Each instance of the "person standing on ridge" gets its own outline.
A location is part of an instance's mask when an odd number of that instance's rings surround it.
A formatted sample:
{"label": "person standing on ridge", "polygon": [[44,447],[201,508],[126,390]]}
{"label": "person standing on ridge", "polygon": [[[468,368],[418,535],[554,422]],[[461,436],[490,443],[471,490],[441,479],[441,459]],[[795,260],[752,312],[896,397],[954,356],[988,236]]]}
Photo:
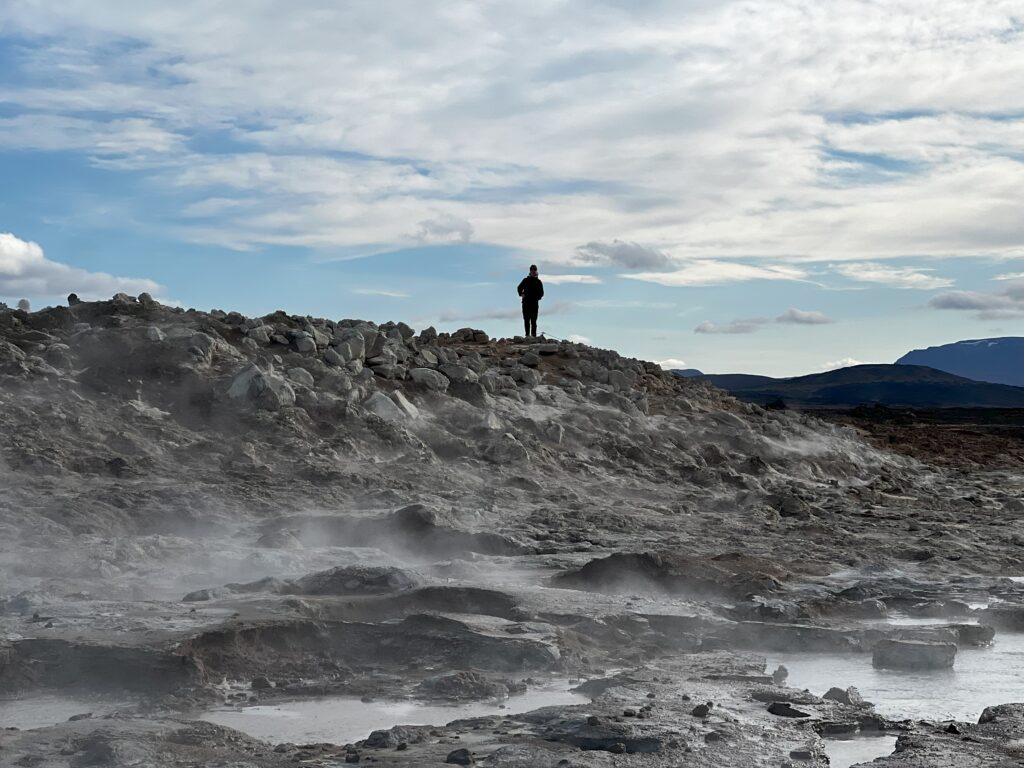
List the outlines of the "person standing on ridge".
{"label": "person standing on ridge", "polygon": [[526,336],[537,337],[537,322],[539,307],[539,302],[544,296],[543,282],[538,278],[538,269],[536,265],[531,265],[529,269],[529,275],[522,280],[518,286],[517,291],[522,300],[522,309]]}

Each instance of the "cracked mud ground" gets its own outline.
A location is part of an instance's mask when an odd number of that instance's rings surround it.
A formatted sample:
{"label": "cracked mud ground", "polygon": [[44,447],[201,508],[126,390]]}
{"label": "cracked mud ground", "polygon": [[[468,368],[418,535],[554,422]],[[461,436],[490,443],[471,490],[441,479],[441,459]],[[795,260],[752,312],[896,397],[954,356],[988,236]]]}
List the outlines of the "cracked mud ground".
{"label": "cracked mud ground", "polygon": [[[966,647],[1024,628],[1024,587],[1006,576],[1022,575],[1022,479],[1011,461],[951,462],[895,453],[889,441],[801,413],[766,411],[652,365],[581,345],[540,340],[494,340],[470,328],[448,336],[393,323],[182,311],[139,296],[37,311],[0,310],[0,419],[4,502],[0,509],[0,712],[25,711],[47,696],[82,697],[96,711],[0,731],[0,766],[126,766],[443,765],[449,760],[488,766],[827,766],[822,736],[885,731],[898,736],[897,753],[874,764],[918,767],[1019,765],[1024,757],[1024,705],[993,700],[979,723],[891,720],[851,691],[804,692],[765,667],[764,653],[869,653],[886,639]],[[425,726],[389,722],[358,740],[268,743],[197,718],[222,703],[268,704],[337,695],[369,699],[463,702],[514,694],[554,678],[574,680],[583,702]],[[924,627],[885,622],[896,612],[942,619]]]}

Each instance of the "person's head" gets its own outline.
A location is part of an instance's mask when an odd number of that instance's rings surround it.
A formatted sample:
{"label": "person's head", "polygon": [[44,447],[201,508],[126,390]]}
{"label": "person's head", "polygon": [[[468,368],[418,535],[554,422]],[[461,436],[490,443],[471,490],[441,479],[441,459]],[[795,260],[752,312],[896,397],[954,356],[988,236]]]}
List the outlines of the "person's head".
{"label": "person's head", "polygon": [[538,273],[538,269],[536,265],[531,265],[529,268],[529,274],[532,276],[536,277]]}

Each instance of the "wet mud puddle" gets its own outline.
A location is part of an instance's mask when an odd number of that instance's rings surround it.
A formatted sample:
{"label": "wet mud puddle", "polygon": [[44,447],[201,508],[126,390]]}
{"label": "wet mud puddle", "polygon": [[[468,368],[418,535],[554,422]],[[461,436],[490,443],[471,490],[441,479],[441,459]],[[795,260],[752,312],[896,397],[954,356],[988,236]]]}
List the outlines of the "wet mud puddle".
{"label": "wet mud puddle", "polygon": [[590,698],[569,690],[569,681],[562,678],[505,699],[448,705],[428,703],[415,700],[381,700],[365,702],[355,697],[329,697],[282,702],[274,704],[238,707],[220,707],[203,713],[200,719],[233,728],[271,743],[290,742],[294,743],[327,742],[342,744],[364,739],[374,730],[390,728],[397,725],[444,725],[455,720],[498,715],[517,714],[548,706],[590,703]]}

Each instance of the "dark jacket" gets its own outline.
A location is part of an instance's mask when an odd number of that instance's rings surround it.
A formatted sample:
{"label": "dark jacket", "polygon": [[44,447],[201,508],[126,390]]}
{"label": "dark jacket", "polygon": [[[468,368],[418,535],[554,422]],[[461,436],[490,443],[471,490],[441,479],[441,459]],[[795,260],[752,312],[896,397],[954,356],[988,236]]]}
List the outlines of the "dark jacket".
{"label": "dark jacket", "polygon": [[544,295],[543,282],[537,277],[531,276],[527,276],[519,284],[517,290],[524,303],[537,303]]}

